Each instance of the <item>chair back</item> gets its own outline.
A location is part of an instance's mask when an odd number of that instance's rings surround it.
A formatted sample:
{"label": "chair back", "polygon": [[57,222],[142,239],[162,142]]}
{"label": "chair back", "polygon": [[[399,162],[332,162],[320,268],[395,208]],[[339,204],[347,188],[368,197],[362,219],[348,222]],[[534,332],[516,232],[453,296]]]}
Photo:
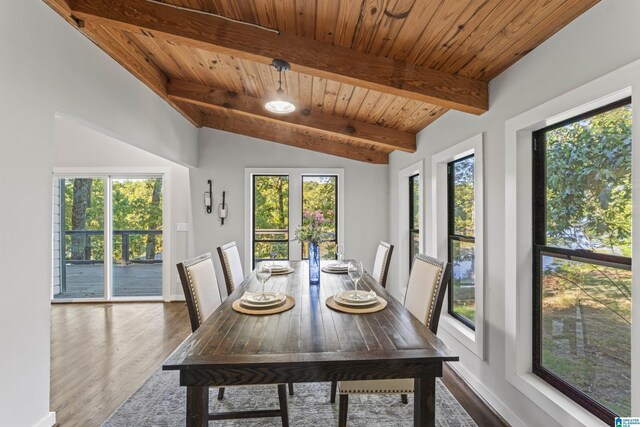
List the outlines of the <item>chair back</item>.
{"label": "chair back", "polygon": [[244,276],[239,254],[236,243],[237,242],[233,241],[217,248],[217,250],[222,267],[227,289],[227,294],[230,295],[236,287],[240,285],[244,280]]}
{"label": "chair back", "polygon": [[437,333],[438,325],[446,288],[451,272],[451,264],[422,254],[416,254],[414,260],[405,296],[404,304],[407,309],[430,329],[435,334]]}
{"label": "chair back", "polygon": [[198,257],[178,263],[177,267],[185,296],[188,308],[192,329],[194,331],[210,316],[221,303],[221,298],[213,263],[211,253],[207,253]]}
{"label": "chair back", "polygon": [[378,244],[372,275],[372,276],[381,286],[386,288],[386,284],[390,262],[393,251],[394,246],[384,241],[380,241],[379,246]]}

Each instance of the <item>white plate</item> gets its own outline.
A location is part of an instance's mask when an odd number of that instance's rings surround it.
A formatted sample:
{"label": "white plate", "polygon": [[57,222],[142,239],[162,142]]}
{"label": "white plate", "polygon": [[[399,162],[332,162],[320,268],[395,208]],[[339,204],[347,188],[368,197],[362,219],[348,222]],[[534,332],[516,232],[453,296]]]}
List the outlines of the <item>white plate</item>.
{"label": "white plate", "polygon": [[290,267],[286,268],[288,269],[280,270],[272,270],[272,276],[281,275],[285,275],[294,272],[294,269]]}
{"label": "white plate", "polygon": [[[264,305],[268,305],[273,303],[277,303],[283,301],[286,297],[284,294],[271,292],[265,292],[264,294],[260,292],[253,293],[249,292],[245,292],[241,298],[241,302],[247,302],[253,304]],[[268,299],[264,300],[263,301],[262,296],[264,296]]]}
{"label": "white plate", "polygon": [[354,290],[350,290],[339,293],[333,297],[334,299],[339,300],[346,302],[353,303],[371,303],[377,300],[377,295],[372,291]]}
{"label": "white plate", "polygon": [[279,271],[287,270],[289,267],[289,266],[274,264],[276,265],[268,265],[272,271],[272,272]]}
{"label": "white plate", "polygon": [[265,309],[275,307],[283,304],[286,300],[286,296],[284,294],[282,299],[274,300],[267,303],[254,303],[250,301],[243,299],[240,300],[240,304],[245,307],[257,309]]}
{"label": "white plate", "polygon": [[334,270],[348,270],[348,264],[340,264],[336,262],[337,263],[332,263],[327,265],[327,268]]}
{"label": "white plate", "polygon": [[355,302],[345,300],[336,295],[335,297],[334,295],[334,300],[340,305],[351,307],[365,307],[377,304],[379,302],[377,298],[377,296],[375,299],[371,300]]}

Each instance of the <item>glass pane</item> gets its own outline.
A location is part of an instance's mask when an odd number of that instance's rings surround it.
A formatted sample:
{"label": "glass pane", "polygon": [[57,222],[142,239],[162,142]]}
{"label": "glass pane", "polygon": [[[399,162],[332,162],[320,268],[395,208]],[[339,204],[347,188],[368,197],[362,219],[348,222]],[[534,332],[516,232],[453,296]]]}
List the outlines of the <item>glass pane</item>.
{"label": "glass pane", "polygon": [[415,255],[419,253],[419,231],[415,230],[411,230],[413,231],[410,231],[410,266],[412,266]]}
{"label": "glass pane", "polygon": [[148,178],[130,178],[112,179],[113,263],[113,296],[123,297],[140,296],[162,296],[162,282],[163,242],[162,235],[163,217],[162,200],[162,177],[150,177]]}
{"label": "glass pane", "polygon": [[419,220],[420,208],[419,204],[420,188],[420,179],[419,175],[415,175],[409,178],[410,182],[410,201],[411,205],[410,210],[410,229],[419,229]]}
{"label": "glass pane", "polygon": [[270,259],[273,253],[274,259],[289,259],[289,181],[289,176],[260,175],[254,177],[254,262],[264,259]]}
{"label": "glass pane", "polygon": [[[319,219],[319,230],[324,233],[323,243],[320,244],[321,259],[336,259],[336,253],[335,248],[337,236],[337,176],[302,176],[302,207],[303,211],[302,224],[307,225],[311,223],[311,217]],[[308,258],[308,244],[303,244],[303,260]]]}
{"label": "glass pane", "polygon": [[54,228],[53,294],[55,299],[76,298],[104,298],[104,180],[92,178],[59,179],[54,186],[54,204],[53,208]]}
{"label": "glass pane", "polygon": [[451,310],[452,312],[461,316],[473,324],[475,320],[475,282],[474,259],[474,243],[461,241],[451,239],[452,261],[452,277],[451,281],[452,285],[451,289],[452,293],[451,299],[452,303]]}
{"label": "glass pane", "polygon": [[453,234],[467,236],[474,236],[474,156],[469,157],[452,163],[453,183],[454,228]]}
{"label": "glass pane", "polygon": [[578,248],[631,257],[631,128],[632,114],[630,106],[623,106],[545,133],[546,147],[547,179],[546,185],[547,209],[546,231],[547,245],[571,248]]}
{"label": "glass pane", "polygon": [[544,256],[542,260],[542,366],[620,416],[631,416],[630,388],[631,360],[631,271]]}

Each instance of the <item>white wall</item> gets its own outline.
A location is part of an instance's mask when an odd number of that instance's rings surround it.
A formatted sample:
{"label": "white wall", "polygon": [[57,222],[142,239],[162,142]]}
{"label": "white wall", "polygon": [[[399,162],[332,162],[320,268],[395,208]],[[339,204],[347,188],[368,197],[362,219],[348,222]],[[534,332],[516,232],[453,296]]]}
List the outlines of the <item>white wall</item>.
{"label": "white wall", "polygon": [[130,173],[150,169],[167,169],[170,175],[170,185],[165,193],[169,195],[170,223],[164,225],[165,233],[169,234],[170,245],[164,259],[165,263],[169,262],[170,281],[170,298],[184,298],[175,263],[187,258],[191,232],[177,232],[177,223],[191,223],[191,199],[188,168],[115,139],[68,119],[56,118],[54,125],[54,165],[56,172],[117,173]]}
{"label": "white wall", "polygon": [[[512,162],[516,159],[505,159],[505,124],[506,120],[640,58],[640,27],[637,22],[640,15],[640,2],[633,0],[603,0],[490,83],[490,111],[479,117],[451,111],[418,135],[418,150],[416,154],[394,153],[390,158],[390,235],[392,244],[398,241],[397,227],[398,215],[397,205],[398,171],[419,159],[425,159],[425,179],[426,201],[431,200],[431,156],[476,134],[484,133],[485,279],[485,360],[481,361],[442,329],[439,334],[460,356],[461,362],[457,364],[470,382],[514,425],[541,426],[556,426],[562,423],[543,411],[536,402],[529,400],[505,379],[505,286],[515,286],[504,282],[505,241],[505,162]],[[425,206],[427,243],[432,232],[430,216],[434,206]],[[396,258],[390,273],[390,289],[398,291]],[[581,425],[577,421],[564,425]]]}
{"label": "white wall", "polygon": [[[223,275],[217,258],[216,247],[233,240],[237,241],[242,261],[244,257],[245,226],[244,222],[245,206],[245,185],[244,178],[245,168],[343,168],[345,172],[345,206],[337,209],[344,209],[346,256],[363,260],[365,268],[371,271],[378,241],[388,239],[388,165],[373,165],[278,144],[262,140],[211,129],[201,129],[199,145],[199,168],[192,170],[191,181],[193,208],[195,250],[197,254],[209,251],[214,255],[217,274],[222,295],[226,294]],[[219,204],[222,190],[226,191],[226,201],[229,207],[225,224],[221,226],[215,211],[209,216],[204,211],[203,194],[207,188],[207,179],[213,179],[214,209]]]}
{"label": "white wall", "polygon": [[54,417],[49,411],[49,399],[51,231],[51,174],[53,166],[53,152],[52,148],[54,115],[60,113],[79,118],[106,130],[121,140],[182,164],[195,165],[197,154],[196,146],[197,130],[163,101],[39,0],[2,0],[0,4],[0,176],[0,311],[0,425],[14,427],[51,425]]}

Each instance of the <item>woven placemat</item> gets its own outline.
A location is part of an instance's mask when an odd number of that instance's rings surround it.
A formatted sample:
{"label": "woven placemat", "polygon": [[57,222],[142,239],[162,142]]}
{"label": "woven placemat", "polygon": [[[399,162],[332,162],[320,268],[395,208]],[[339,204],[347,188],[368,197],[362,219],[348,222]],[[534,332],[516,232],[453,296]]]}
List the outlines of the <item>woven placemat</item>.
{"label": "woven placemat", "polygon": [[326,299],[325,303],[328,307],[341,312],[353,314],[363,314],[374,313],[383,310],[388,304],[386,300],[378,296],[378,304],[370,306],[360,308],[356,307],[350,307],[338,304],[334,299],[332,295]]}
{"label": "woven placemat", "polygon": [[288,269],[279,271],[272,271],[272,276],[281,275],[286,275],[294,272],[295,271],[293,268],[289,267]]}
{"label": "woven placemat", "polygon": [[295,306],[295,299],[291,296],[287,295],[284,303],[276,307],[271,308],[259,309],[249,308],[241,305],[240,299],[235,300],[232,304],[232,308],[236,311],[244,314],[255,315],[268,315],[280,313],[289,310]]}

